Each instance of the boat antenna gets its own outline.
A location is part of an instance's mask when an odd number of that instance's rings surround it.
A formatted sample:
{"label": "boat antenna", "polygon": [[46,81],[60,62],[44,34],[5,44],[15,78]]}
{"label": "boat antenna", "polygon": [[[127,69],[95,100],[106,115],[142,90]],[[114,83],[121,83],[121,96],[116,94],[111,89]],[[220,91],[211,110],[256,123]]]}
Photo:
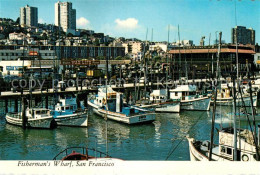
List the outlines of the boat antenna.
{"label": "boat antenna", "polygon": [[213,110],[212,119],[211,132],[211,136],[209,154],[209,161],[213,160],[212,159],[212,153],[214,137],[214,132],[215,122],[216,108],[217,92],[218,85],[219,73],[219,64],[218,64],[220,56],[221,48],[221,42],[222,32],[219,32],[219,43],[218,50],[217,61],[217,65],[216,80],[214,84],[214,97]]}

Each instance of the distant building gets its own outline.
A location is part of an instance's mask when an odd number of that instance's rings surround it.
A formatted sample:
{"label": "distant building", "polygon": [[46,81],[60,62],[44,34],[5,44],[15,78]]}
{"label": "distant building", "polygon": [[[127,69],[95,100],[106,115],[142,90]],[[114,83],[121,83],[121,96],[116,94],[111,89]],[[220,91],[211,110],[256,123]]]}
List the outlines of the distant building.
{"label": "distant building", "polygon": [[26,26],[30,26],[29,27],[33,26],[37,27],[38,23],[38,8],[36,7],[31,7],[28,5],[24,6],[26,7],[21,7],[20,10],[20,25],[24,27]]}
{"label": "distant building", "polygon": [[[175,78],[179,78],[179,71],[182,78],[184,77],[186,69],[187,68],[189,78],[197,77],[198,78],[203,78],[208,77],[215,74],[217,62],[218,46],[192,46],[190,47],[182,47],[173,49],[168,52],[171,56],[171,60],[174,65],[174,70]],[[221,75],[224,77],[230,76],[230,72],[234,71],[236,64],[236,45],[232,44],[221,45],[221,51],[220,55],[219,64],[221,68]],[[254,66],[255,68],[255,63],[254,58],[255,52],[252,46],[247,46],[242,45],[238,46],[239,70],[244,73],[245,73],[247,69],[247,61],[250,71],[255,71]]]}
{"label": "distant building", "polygon": [[48,59],[52,59],[58,56],[62,59],[76,59],[81,58],[79,59],[95,58],[99,56],[102,57],[115,58],[119,56],[124,57],[125,55],[125,48],[123,47],[111,47],[103,46],[105,47],[85,46],[65,46],[62,42],[60,46],[50,45],[46,46],[42,45],[34,46],[23,47],[23,45],[0,45],[0,61],[5,60],[3,61],[10,60],[16,60],[19,58],[27,58],[27,60],[29,60],[37,58],[43,60]]}
{"label": "distant building", "polygon": [[173,43],[172,44],[172,45],[177,46],[182,46],[180,47],[185,46],[193,46],[194,44],[193,45],[193,40],[181,40],[183,41],[178,40],[177,42]]}
{"label": "distant building", "polygon": [[236,42],[236,34],[237,36],[237,43],[240,44],[245,44],[243,45],[248,44],[255,45],[255,30],[251,29],[253,28],[246,29],[246,27],[241,26],[237,26],[234,28],[232,28],[231,33],[231,40],[232,44],[235,44]]}
{"label": "distant building", "polygon": [[69,33],[75,34],[76,26],[76,10],[74,9],[72,9],[72,3],[70,2],[63,2],[57,1],[59,2],[55,3],[55,24],[56,26],[60,26],[63,30],[64,32]]}

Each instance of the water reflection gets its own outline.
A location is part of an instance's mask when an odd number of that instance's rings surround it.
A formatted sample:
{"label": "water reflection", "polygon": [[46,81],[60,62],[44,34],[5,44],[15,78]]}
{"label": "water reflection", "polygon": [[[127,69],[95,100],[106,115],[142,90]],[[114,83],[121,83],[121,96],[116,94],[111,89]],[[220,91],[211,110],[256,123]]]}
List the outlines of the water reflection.
{"label": "water reflection", "polygon": [[[108,120],[106,133],[106,123],[103,118],[90,113],[89,118],[89,124],[88,128],[59,127],[59,128],[52,130],[23,129],[12,125],[6,124],[4,117],[0,117],[0,160],[50,160],[57,154],[64,149],[68,147],[77,146],[96,148],[101,151],[106,152],[106,134],[108,138],[108,155],[126,160],[189,160],[189,150],[187,141],[185,137],[188,135],[200,140],[210,140],[212,109],[209,111],[185,111],[178,114],[168,114],[162,113],[156,114],[156,119],[153,123],[144,125],[128,125]],[[232,126],[232,122],[226,117],[226,113],[232,112],[232,107],[223,107],[217,107],[216,118],[216,122],[215,126],[218,128],[226,126]],[[217,132],[215,132],[215,144],[218,139]],[[241,127],[248,127],[248,124],[241,123]]]}

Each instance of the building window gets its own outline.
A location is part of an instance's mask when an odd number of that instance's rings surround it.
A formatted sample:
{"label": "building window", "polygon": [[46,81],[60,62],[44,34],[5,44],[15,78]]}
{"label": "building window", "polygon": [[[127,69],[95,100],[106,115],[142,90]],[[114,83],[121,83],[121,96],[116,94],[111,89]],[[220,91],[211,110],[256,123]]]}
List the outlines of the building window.
{"label": "building window", "polygon": [[221,152],[223,153],[227,152],[225,150],[225,147],[223,146],[221,146]]}
{"label": "building window", "polygon": [[6,57],[7,56],[10,54],[6,53]]}
{"label": "building window", "polygon": [[227,154],[232,155],[232,149],[231,148],[227,148]]}
{"label": "building window", "polygon": [[16,56],[18,56],[18,53],[16,53]]}
{"label": "building window", "polygon": [[178,92],[175,92],[175,96],[178,96]]}

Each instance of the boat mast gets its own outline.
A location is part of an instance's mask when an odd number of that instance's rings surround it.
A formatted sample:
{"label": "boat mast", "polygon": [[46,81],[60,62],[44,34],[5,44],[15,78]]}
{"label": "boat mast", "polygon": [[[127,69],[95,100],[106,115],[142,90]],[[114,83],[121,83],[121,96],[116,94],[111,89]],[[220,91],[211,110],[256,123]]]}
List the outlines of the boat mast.
{"label": "boat mast", "polygon": [[146,39],[145,43],[144,52],[142,53],[144,53],[143,57],[144,63],[143,61],[144,65],[143,63],[144,69],[144,95],[146,101],[146,82],[147,84],[146,79],[147,79],[146,76],[147,78],[146,72],[147,74],[147,63],[145,53],[146,52],[147,40],[148,29],[147,27],[146,34]]}
{"label": "boat mast", "polygon": [[180,38],[179,25],[178,26],[178,38],[179,42],[178,46],[179,44],[178,50],[179,48],[179,67],[178,65],[179,69],[178,67],[179,79],[179,84],[181,81],[181,69],[180,71],[181,65],[181,59],[180,46],[181,45],[180,41],[181,43]]}
{"label": "boat mast", "polygon": [[[23,94],[23,87],[21,87],[21,102],[22,106],[21,113],[22,117],[21,115],[22,119],[22,125],[23,129],[26,129],[27,119],[25,111],[26,109],[26,99],[24,95]],[[22,77],[24,80],[24,73],[25,71],[24,68],[25,70],[24,66],[24,62],[25,56],[24,58],[25,53],[24,48],[25,50],[25,38],[23,38],[23,57],[22,72]]]}
{"label": "boat mast", "polygon": [[236,118],[236,90],[235,75],[232,75],[233,83],[233,94],[232,92],[233,96],[233,121],[234,137],[234,144],[233,142],[234,146],[234,153],[233,151],[234,157],[233,157],[235,162],[236,160],[237,162],[237,133]]}
{"label": "boat mast", "polygon": [[219,61],[221,49],[221,42],[222,32],[219,32],[219,44],[218,48],[217,63],[216,80],[216,82],[214,84],[214,99],[213,110],[212,119],[211,132],[211,136],[209,154],[209,161],[213,160],[212,159],[212,153],[214,137],[214,130],[215,120],[216,108],[217,92],[219,76]]}
{"label": "boat mast", "polygon": [[257,133],[255,116],[256,115],[255,113],[255,109],[253,105],[252,90],[252,85],[249,72],[248,64],[248,60],[246,60],[247,68],[248,77],[249,81],[249,87],[250,99],[252,114],[254,129],[253,136],[255,145],[256,153],[256,160],[259,160],[260,157],[259,156],[257,141],[256,136],[257,135],[256,131]]}
{"label": "boat mast", "polygon": [[109,77],[108,76],[108,58],[106,55],[106,78],[105,76],[106,80],[105,79],[106,87],[106,112],[105,116],[106,128],[106,155],[108,155],[108,123],[107,125],[108,121],[107,123],[108,108],[108,103],[107,98],[108,100],[107,95],[107,89]]}
{"label": "boat mast", "polygon": [[169,33],[170,25],[168,25],[168,37],[166,49],[166,59],[167,63],[166,70],[166,99],[168,99],[168,67],[169,69],[168,64],[168,53],[167,55],[168,50],[169,38]]}

